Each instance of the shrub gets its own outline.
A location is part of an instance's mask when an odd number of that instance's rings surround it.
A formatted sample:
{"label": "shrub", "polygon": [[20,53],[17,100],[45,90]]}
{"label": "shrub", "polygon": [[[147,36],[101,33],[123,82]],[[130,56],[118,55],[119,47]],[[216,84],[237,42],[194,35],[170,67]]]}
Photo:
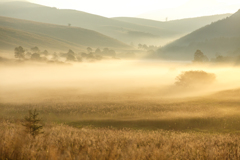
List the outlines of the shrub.
{"label": "shrub", "polygon": [[215,80],[216,78],[215,74],[211,73],[208,73],[204,71],[187,71],[182,73],[176,77],[176,82],[174,83],[178,86],[188,87],[191,86],[199,86],[212,84]]}

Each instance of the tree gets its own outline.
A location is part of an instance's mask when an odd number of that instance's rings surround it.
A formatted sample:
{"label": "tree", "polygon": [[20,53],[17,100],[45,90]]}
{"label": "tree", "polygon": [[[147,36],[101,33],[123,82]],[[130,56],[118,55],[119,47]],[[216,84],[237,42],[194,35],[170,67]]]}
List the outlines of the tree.
{"label": "tree", "polygon": [[92,52],[92,48],[90,47],[88,47],[87,50],[88,52]]}
{"label": "tree", "polygon": [[20,59],[24,59],[25,57],[25,51],[22,46],[18,46],[20,47],[16,47],[14,50],[15,56],[16,59],[17,57],[20,61]]}
{"label": "tree", "polygon": [[197,50],[194,55],[194,62],[205,62],[209,61],[208,57],[207,56],[203,54],[201,50]]}
{"label": "tree", "polygon": [[95,50],[95,54],[101,54],[101,50],[98,48]]}
{"label": "tree", "polygon": [[38,135],[44,132],[40,131],[42,130],[43,126],[38,123],[41,121],[38,117],[39,113],[37,113],[36,108],[32,113],[32,110],[29,110],[29,115],[24,118],[25,122],[23,125],[23,127],[24,125],[26,129],[25,132],[28,133],[33,136],[34,139],[37,135]]}
{"label": "tree", "polygon": [[34,53],[39,53],[40,51],[40,49],[36,46],[32,48],[31,47],[31,51]]}
{"label": "tree", "polygon": [[45,50],[41,53],[46,56],[50,53],[46,50]]}
{"label": "tree", "polygon": [[183,72],[178,76],[176,78],[176,82],[174,83],[178,86],[188,87],[193,86],[200,86],[212,84],[215,80],[216,78],[215,74],[209,73],[202,71],[185,71],[187,72]]}
{"label": "tree", "polygon": [[68,61],[75,61],[76,59],[74,55],[76,54],[70,49],[69,50],[67,54],[66,59]]}
{"label": "tree", "polygon": [[37,61],[41,60],[40,54],[38,53],[33,53],[31,56],[31,60],[33,60]]}

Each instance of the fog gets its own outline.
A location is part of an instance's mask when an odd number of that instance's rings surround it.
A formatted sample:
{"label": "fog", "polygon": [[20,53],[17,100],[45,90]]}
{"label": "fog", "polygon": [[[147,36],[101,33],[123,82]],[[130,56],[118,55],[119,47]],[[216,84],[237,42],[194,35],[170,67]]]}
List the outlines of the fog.
{"label": "fog", "polygon": [[[190,62],[179,62],[153,61],[114,60],[110,61],[104,61],[93,63],[78,63],[66,65],[57,65],[38,63],[22,63],[15,65],[1,65],[0,73],[1,77],[0,82],[0,101],[5,102],[40,100],[62,96],[62,100],[69,96],[88,95],[92,95],[96,94],[104,96],[104,94],[112,95],[121,95],[139,97],[163,98],[170,97],[187,97],[202,96],[228,89],[233,89],[240,88],[239,79],[240,70],[238,67],[224,66],[198,65],[194,65]],[[184,71],[189,71],[191,70],[195,71],[202,70],[216,75],[216,80],[213,84],[195,88],[179,88],[174,84],[178,75]]]}

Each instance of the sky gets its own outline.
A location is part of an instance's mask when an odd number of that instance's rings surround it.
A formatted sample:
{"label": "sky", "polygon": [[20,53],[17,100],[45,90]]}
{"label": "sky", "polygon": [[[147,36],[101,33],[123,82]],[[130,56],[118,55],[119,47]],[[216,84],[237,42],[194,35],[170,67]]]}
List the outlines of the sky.
{"label": "sky", "polygon": [[226,13],[233,13],[240,9],[240,0],[27,0],[27,1],[48,6],[55,7],[61,9],[73,9],[82,11],[103,16],[108,17],[138,17],[150,19],[161,20],[165,20],[167,16],[169,20],[179,19],[183,18],[194,17],[209,15],[219,14]]}

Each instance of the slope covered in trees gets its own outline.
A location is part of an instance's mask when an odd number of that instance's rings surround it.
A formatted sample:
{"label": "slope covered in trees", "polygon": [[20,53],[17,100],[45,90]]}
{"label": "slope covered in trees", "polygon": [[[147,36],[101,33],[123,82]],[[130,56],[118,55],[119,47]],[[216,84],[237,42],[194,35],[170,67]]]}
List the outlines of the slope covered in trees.
{"label": "slope covered in trees", "polygon": [[167,59],[173,59],[192,60],[194,52],[199,49],[206,55],[211,59],[217,55],[230,55],[237,51],[240,47],[240,10],[228,18],[223,19],[201,28],[175,41],[161,48],[157,52],[154,56],[155,56]]}

